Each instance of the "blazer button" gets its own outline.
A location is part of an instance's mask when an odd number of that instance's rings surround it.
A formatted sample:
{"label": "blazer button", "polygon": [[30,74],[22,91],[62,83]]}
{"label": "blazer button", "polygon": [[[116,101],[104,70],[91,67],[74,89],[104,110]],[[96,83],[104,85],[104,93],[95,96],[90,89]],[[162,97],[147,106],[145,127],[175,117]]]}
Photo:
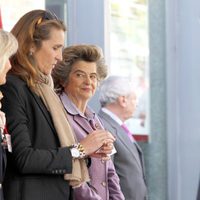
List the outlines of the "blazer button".
{"label": "blazer button", "polygon": [[96,130],[97,129],[101,129],[100,125],[97,123],[95,125]]}
{"label": "blazer button", "polygon": [[106,182],[104,181],[101,183],[103,187],[106,187]]}

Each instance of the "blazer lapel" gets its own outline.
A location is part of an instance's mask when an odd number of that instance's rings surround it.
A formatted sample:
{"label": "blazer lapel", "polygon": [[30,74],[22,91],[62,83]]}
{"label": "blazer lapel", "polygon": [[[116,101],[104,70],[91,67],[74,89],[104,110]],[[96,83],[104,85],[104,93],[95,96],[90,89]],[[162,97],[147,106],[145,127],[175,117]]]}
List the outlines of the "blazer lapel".
{"label": "blazer lapel", "polygon": [[47,120],[47,121],[52,129],[55,131],[55,129],[53,125],[52,120],[50,117],[50,115],[47,109],[46,108],[46,107],[40,98],[40,96],[39,98],[36,94],[32,93],[29,89],[30,94],[31,93],[39,107]]}
{"label": "blazer lapel", "polygon": [[[118,125],[118,132],[117,130],[116,130],[118,137],[124,145],[131,153],[134,157],[137,163],[140,168],[142,167],[142,164],[140,158],[140,152],[137,152],[138,150],[135,144],[135,143],[132,142],[127,136],[124,130],[117,124]],[[112,127],[116,129],[117,126],[116,125]]]}
{"label": "blazer lapel", "polygon": [[[137,152],[135,151],[137,151],[137,147],[135,148],[133,148],[133,145],[136,145],[132,143],[130,139],[125,135],[127,134],[123,132],[125,132],[118,123],[113,120],[107,113],[105,113],[101,110],[100,109],[99,116],[106,120],[115,131],[118,138],[124,145],[134,157],[139,167],[141,168],[143,163],[139,160],[142,160],[140,158],[140,156],[138,160]],[[138,151],[139,156],[141,155],[141,149],[139,153]]]}
{"label": "blazer lapel", "polygon": [[135,141],[134,143],[130,141],[131,140],[127,137],[125,137],[124,130],[121,130],[124,132],[119,132],[118,137],[121,138],[121,141],[127,148],[132,154],[135,158],[135,160],[136,160],[139,167],[143,169],[141,170],[144,171],[144,164],[143,155],[141,149],[137,143]]}
{"label": "blazer lapel", "polygon": [[141,163],[143,170],[143,174],[145,178],[145,171],[144,158],[143,153],[140,147],[137,143],[136,141],[135,145],[139,153]]}
{"label": "blazer lapel", "polygon": [[87,122],[83,120],[84,119],[78,116],[79,115],[74,115],[73,118],[75,122],[78,122],[76,123],[80,125],[79,126],[83,128],[84,131],[85,129],[85,132],[89,134],[90,132],[94,131],[90,125],[89,126],[89,122],[88,124]]}

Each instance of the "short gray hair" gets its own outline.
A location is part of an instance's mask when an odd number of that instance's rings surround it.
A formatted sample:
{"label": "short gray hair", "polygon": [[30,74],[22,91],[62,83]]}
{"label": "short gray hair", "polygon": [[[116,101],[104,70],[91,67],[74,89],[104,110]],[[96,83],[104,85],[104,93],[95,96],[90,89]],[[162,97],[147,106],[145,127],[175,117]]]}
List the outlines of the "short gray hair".
{"label": "short gray hair", "polygon": [[133,82],[130,78],[121,76],[109,76],[108,78],[103,81],[102,82],[99,89],[100,93],[99,99],[102,107],[106,106],[108,104],[116,102],[117,98],[120,96],[127,96],[133,92],[135,88]]}

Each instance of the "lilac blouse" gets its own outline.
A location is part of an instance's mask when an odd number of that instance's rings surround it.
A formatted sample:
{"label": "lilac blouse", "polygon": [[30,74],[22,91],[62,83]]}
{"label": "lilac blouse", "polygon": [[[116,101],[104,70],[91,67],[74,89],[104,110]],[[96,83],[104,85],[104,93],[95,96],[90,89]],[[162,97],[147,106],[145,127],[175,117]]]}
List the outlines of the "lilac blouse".
{"label": "lilac blouse", "polygon": [[[98,158],[91,158],[91,164],[89,168],[90,182],[86,183],[79,187],[74,189],[75,200],[123,200],[125,199],[122,193],[120,188],[118,175],[116,173],[112,160],[105,161]],[[65,93],[64,93],[59,96],[67,112],[70,125],[73,129],[78,141],[80,141],[90,133],[97,129],[104,129],[98,118],[96,114],[88,107],[86,109],[85,115],[78,110],[78,109],[71,101]]]}

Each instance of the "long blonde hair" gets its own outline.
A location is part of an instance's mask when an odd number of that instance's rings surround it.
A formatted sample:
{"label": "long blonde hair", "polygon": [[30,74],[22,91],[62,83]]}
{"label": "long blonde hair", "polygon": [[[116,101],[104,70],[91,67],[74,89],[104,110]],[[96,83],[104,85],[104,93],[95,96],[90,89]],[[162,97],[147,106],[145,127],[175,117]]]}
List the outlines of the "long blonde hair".
{"label": "long blonde hair", "polygon": [[2,29],[0,29],[0,74],[2,70],[3,70],[6,63],[9,58],[16,52],[18,47],[18,43],[16,39],[13,35],[12,33],[5,31]]}

